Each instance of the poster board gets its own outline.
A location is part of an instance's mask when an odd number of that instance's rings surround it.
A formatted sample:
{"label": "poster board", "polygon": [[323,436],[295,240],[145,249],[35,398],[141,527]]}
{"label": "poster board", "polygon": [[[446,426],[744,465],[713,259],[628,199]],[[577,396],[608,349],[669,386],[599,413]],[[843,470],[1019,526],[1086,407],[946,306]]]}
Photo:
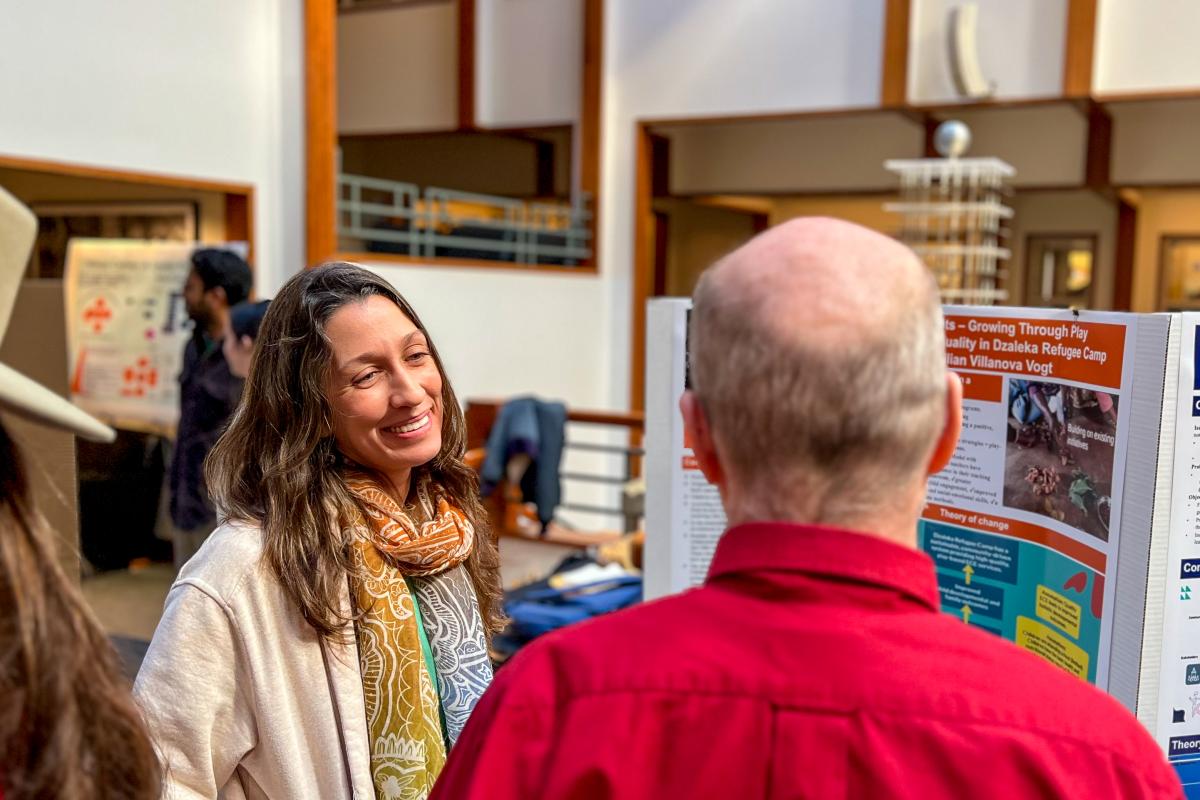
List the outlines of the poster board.
{"label": "poster board", "polygon": [[[943,611],[1014,641],[1089,681],[1107,687],[1115,586],[1114,575],[1120,541],[1129,413],[1120,414],[1131,387],[1137,316],[1033,309],[968,308],[946,307],[947,361],[964,382],[964,431],[952,463],[930,481],[925,511],[917,529],[919,544],[935,561]],[[653,300],[649,305],[647,371],[647,598],[673,593],[701,583],[725,522],[716,490],[703,480],[686,441],[677,401],[687,383],[686,359],[688,300]],[[1015,406],[1026,423],[1013,420]]]}
{"label": "poster board", "polygon": [[918,528],[918,544],[935,561],[942,610],[1013,641],[1085,680],[1107,688],[1125,481],[1137,316],[1122,314],[948,306],[945,310],[947,364],[960,375],[964,388],[962,436],[950,465],[929,479],[926,507]]}
{"label": "poster board", "polygon": [[1145,644],[1146,672],[1142,699],[1146,708],[1139,708],[1138,717],[1151,728],[1180,776],[1189,797],[1200,797],[1200,606],[1200,313],[1183,313],[1181,317],[1177,357],[1169,361],[1168,380],[1178,387],[1175,400],[1164,408],[1174,423],[1162,445],[1163,457],[1170,460],[1170,498],[1159,514],[1169,514],[1168,533],[1158,553],[1152,553],[1149,597],[1162,600],[1149,606]]}
{"label": "poster board", "polygon": [[708,483],[700,471],[686,437],[678,402],[683,391],[690,385],[687,366],[687,333],[691,299],[660,298],[649,301],[647,318],[646,401],[646,543],[644,573],[644,596],[647,600],[681,591],[702,583],[726,521],[718,491]]}
{"label": "poster board", "polygon": [[[69,242],[64,280],[71,400],[82,408],[116,428],[173,437],[179,411],[178,378],[182,365],[182,353],[193,329],[183,299],[183,288],[190,269],[190,256],[195,249],[215,246],[191,242],[73,239]],[[245,243],[218,244],[245,257]]]}
{"label": "poster board", "polygon": [[[1011,641],[1108,692],[1132,710],[1156,738],[1178,772],[1189,797],[1200,797],[1200,478],[1200,314],[1130,314],[1041,309],[946,306],[946,363],[964,382],[963,431],[951,464],[931,478],[917,532],[918,545],[934,562],[942,611]],[[648,600],[701,584],[723,525],[717,491],[702,480],[685,438],[677,400],[685,387],[689,300],[661,299],[649,304],[647,366],[647,528],[645,587]]]}

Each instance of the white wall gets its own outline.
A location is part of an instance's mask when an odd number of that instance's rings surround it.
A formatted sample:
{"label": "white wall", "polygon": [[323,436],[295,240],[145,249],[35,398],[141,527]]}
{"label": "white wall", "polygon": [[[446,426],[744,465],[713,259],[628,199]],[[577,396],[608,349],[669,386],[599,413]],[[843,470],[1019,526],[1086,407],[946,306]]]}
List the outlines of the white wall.
{"label": "white wall", "polygon": [[817,0],[678,0],[668,3],[639,0],[608,0],[605,23],[602,204],[599,217],[600,275],[580,276],[470,268],[373,265],[414,301],[444,351],[460,398],[533,392],[585,407],[623,409],[629,404],[631,269],[633,249],[634,141],[635,121],[641,118],[800,111],[829,107],[874,106],[879,100],[884,5],[876,0],[847,0],[835,4]]}
{"label": "white wall", "polygon": [[878,0],[844,0],[834,3],[818,0],[677,0],[673,2],[646,2],[642,0],[617,0],[606,3],[606,72],[620,90],[616,100],[627,112],[664,117],[715,114],[740,114],[879,104],[883,26],[883,3]]}
{"label": "white wall", "polygon": [[579,118],[583,59],[583,0],[478,0],[476,7],[476,119],[480,127],[520,127],[571,123]]}
{"label": "white wall", "polygon": [[301,102],[301,4],[290,0],[205,0],[112,1],[103,3],[42,0],[35,3],[6,3],[0,33],[0,154],[254,184],[256,191],[255,223],[259,290],[269,295],[302,261],[303,227],[303,106]]}
{"label": "white wall", "polygon": [[356,133],[454,130],[457,126],[458,64],[456,3],[450,0],[431,3],[337,14],[337,79],[338,133]]}
{"label": "white wall", "polygon": [[1200,108],[1200,101],[1175,100],[1110,105],[1113,122],[1113,141],[1111,171],[1112,181],[1117,184],[1200,183]]}
{"label": "white wall", "polygon": [[595,301],[598,279],[593,275],[568,275],[493,268],[396,266],[377,263],[366,265],[392,283],[400,293],[410,301],[430,331],[443,358],[460,400],[476,397],[501,397],[529,393],[564,400],[577,407],[605,408],[604,378],[587,351],[604,344],[598,341],[588,347],[602,323],[602,309]]}
{"label": "white wall", "polygon": [[[997,98],[1055,97],[1062,93],[1063,55],[1066,40],[1067,0],[976,0],[979,8],[978,26],[979,66],[985,79],[995,84]],[[909,25],[908,98],[911,103],[948,103],[959,99],[950,70],[948,35],[950,9],[962,5],[961,0],[913,0]]]}
{"label": "white wall", "polygon": [[754,217],[749,213],[728,208],[679,200],[655,202],[655,210],[665,212],[669,218],[665,293],[670,296],[690,296],[701,273],[713,262],[744,243],[754,235]]}
{"label": "white wall", "polygon": [[1011,227],[1012,233],[1009,244],[1013,254],[1009,269],[1010,305],[1023,305],[1029,276],[1026,270],[1026,243],[1029,234],[1093,234],[1097,236],[1097,253],[1093,268],[1093,291],[1091,309],[1111,309],[1115,274],[1117,208],[1114,201],[1095,192],[1080,191],[1018,192],[1011,201],[1015,213]]}
{"label": "white wall", "polygon": [[967,123],[972,133],[972,143],[968,155],[999,157],[1011,163],[1018,172],[1012,183],[1018,187],[1029,186],[1080,185],[1085,173],[1087,130],[1086,117],[1075,107],[1068,104],[1017,108],[983,109],[963,109],[953,117]]}
{"label": "white wall", "polygon": [[597,332],[597,344],[587,347],[606,376],[609,407],[626,408],[629,401],[631,282],[634,242],[635,126],[638,119],[782,112],[877,105],[880,97],[883,5],[879,0],[741,0],[678,0],[669,3],[640,0],[608,0],[606,4],[602,203],[599,219],[605,329]]}
{"label": "white wall", "polygon": [[883,168],[886,158],[920,158],[924,149],[924,127],[896,114],[881,113],[839,117],[827,117],[805,120],[733,123],[716,126],[683,126],[671,131],[671,189],[673,193],[797,192],[894,189],[897,179]]}
{"label": "white wall", "polygon": [[[569,275],[491,268],[395,266],[376,263],[366,265],[389,281],[410,301],[431,333],[461,403],[474,398],[503,398],[528,394],[564,401],[570,408],[612,410],[603,358],[609,347],[601,332],[607,329],[603,305],[599,302],[601,278],[594,275]],[[564,472],[617,474],[618,466],[614,458],[570,449],[562,466]],[[617,501],[616,489],[570,481],[564,485],[565,501],[595,505],[614,505]],[[562,511],[562,516],[585,531],[616,528],[618,521],[611,516]],[[569,439],[617,444],[610,432],[590,426],[570,426]]]}
{"label": "white wall", "polygon": [[1190,0],[1104,0],[1098,4],[1097,32],[1094,62],[1094,90],[1100,93],[1115,93],[1194,88],[1200,86],[1200,51],[1195,44],[1200,38],[1200,5]]}

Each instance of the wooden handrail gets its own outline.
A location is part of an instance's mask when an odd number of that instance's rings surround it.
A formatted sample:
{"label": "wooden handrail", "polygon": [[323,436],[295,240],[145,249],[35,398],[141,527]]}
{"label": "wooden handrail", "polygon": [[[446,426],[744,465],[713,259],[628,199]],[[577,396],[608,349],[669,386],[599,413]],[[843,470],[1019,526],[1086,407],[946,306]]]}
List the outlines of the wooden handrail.
{"label": "wooden handrail", "polygon": [[[500,409],[506,401],[492,398],[468,399],[466,406],[466,415],[468,431],[468,448],[482,447]],[[607,425],[627,428],[632,432],[639,444],[645,421],[644,414],[640,411],[630,412],[622,412],[574,409],[568,408],[567,416],[568,422]]]}

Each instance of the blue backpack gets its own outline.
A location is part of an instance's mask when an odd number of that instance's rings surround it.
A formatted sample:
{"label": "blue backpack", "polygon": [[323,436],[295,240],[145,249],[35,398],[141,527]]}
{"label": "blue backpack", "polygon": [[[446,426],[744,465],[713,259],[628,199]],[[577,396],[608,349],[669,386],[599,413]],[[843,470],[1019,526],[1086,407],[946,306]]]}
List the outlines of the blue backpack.
{"label": "blue backpack", "polygon": [[505,602],[505,611],[512,620],[511,631],[516,637],[527,640],[568,625],[629,606],[642,600],[642,577],[630,575],[565,589],[555,589],[544,582],[510,592]]}

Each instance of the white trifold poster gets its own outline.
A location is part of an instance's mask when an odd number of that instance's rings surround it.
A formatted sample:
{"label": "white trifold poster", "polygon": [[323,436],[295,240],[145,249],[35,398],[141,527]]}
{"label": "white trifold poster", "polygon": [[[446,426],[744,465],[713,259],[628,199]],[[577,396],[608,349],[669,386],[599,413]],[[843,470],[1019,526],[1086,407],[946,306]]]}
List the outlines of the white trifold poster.
{"label": "white trifold poster", "polygon": [[[1169,511],[1168,537],[1154,540],[1150,562],[1151,580],[1147,613],[1146,660],[1151,663],[1158,654],[1157,670],[1152,672],[1150,663],[1145,666],[1143,699],[1149,700],[1157,693],[1154,731],[1191,794],[1200,789],[1200,362],[1200,313],[1183,313],[1178,340],[1177,375],[1168,367],[1166,379],[1178,386],[1174,404],[1174,437],[1164,437],[1160,457],[1168,458],[1173,445],[1169,508],[1159,508],[1160,516]],[[1161,609],[1161,639],[1157,639],[1151,625]],[[1139,717],[1150,717],[1139,710]]]}
{"label": "white trifold poster", "polygon": [[218,246],[245,255],[245,243],[211,245],[189,242],[114,240],[75,238],[68,245],[64,283],[71,398],[77,405],[117,428],[173,437],[179,411],[178,378],[182,365],[182,352],[192,330],[183,299],[183,287],[191,267],[190,256],[197,248]]}
{"label": "white trifold poster", "polygon": [[[1134,711],[1163,747],[1192,796],[1200,797],[1200,314],[1125,314],[1044,309],[946,306],[947,362],[964,383],[964,430],[951,466],[931,480],[916,542],[935,562],[942,610],[1003,637],[1106,690]],[[687,334],[690,299],[655,299],[648,306],[646,397],[646,522],[645,595],[648,600],[702,584],[725,523],[717,491],[705,482],[686,440],[677,401],[688,384]]]}
{"label": "white trifold poster", "polygon": [[673,593],[702,583],[726,522],[718,491],[707,482],[695,462],[690,445],[686,440],[678,400],[689,384],[687,366],[687,331],[691,300],[666,298],[649,301],[647,320],[646,399],[646,517],[647,535],[643,593],[647,600]]}

